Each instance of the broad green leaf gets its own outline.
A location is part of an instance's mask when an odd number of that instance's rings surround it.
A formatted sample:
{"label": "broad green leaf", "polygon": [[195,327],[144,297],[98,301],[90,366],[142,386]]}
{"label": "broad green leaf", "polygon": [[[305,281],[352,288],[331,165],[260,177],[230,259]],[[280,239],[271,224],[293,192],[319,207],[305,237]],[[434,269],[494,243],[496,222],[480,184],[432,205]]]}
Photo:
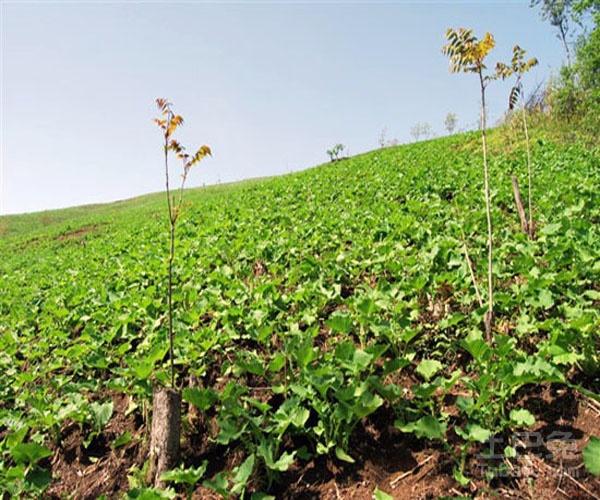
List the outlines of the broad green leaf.
{"label": "broad green leaf", "polygon": [[335,450],[335,454],[337,458],[343,461],[350,463],[355,463],[355,460],[341,448],[336,446]]}
{"label": "broad green leaf", "polygon": [[583,451],[583,458],[586,469],[592,474],[596,476],[600,476],[600,438],[595,436],[591,436],[589,441]]}
{"label": "broad green leaf", "polygon": [[91,412],[94,423],[94,427],[98,430],[102,430],[111,418],[113,414],[114,405],[112,401],[109,401],[105,403],[101,403],[95,402],[91,403],[89,407]]}
{"label": "broad green leaf", "polygon": [[535,423],[535,418],[528,410],[524,409],[512,409],[509,416],[512,422],[519,426],[530,427]]}
{"label": "broad green leaf", "polygon": [[52,450],[34,442],[29,443],[20,443],[14,446],[10,451],[10,453],[14,461],[18,464],[34,464],[42,459],[52,455]]}
{"label": "broad green leaf", "polygon": [[376,488],[373,494],[373,499],[376,500],[393,500],[393,497],[387,493],[383,491],[378,488]]}
{"label": "broad green leaf", "polygon": [[37,490],[42,491],[48,487],[52,481],[52,476],[50,471],[38,467],[34,467],[26,474],[25,478],[26,482]]}
{"label": "broad green leaf", "polygon": [[200,388],[187,388],[182,391],[182,396],[184,400],[192,404],[202,411],[205,411],[212,407],[214,403],[218,400],[218,395],[212,389],[208,388],[204,389]]}
{"label": "broad green leaf", "polygon": [[416,372],[420,374],[424,378],[428,381],[437,373],[444,367],[440,362],[436,360],[424,359],[419,364],[416,369]]}
{"label": "broad green leaf", "polygon": [[247,482],[251,475],[254,469],[255,457],[253,453],[237,468],[235,474],[233,478],[234,485],[230,492],[233,494],[241,494],[244,490],[246,486]]}
{"label": "broad green leaf", "polygon": [[352,328],[352,318],[346,314],[340,313],[334,313],[326,322],[327,326],[332,329],[333,332],[337,333],[341,333],[345,334],[350,332]]}
{"label": "broad green leaf", "polygon": [[271,469],[283,472],[287,470],[294,462],[295,452],[290,453],[285,451],[279,458],[278,460],[274,462],[266,465]]}
{"label": "broad green leaf", "polygon": [[127,431],[123,433],[113,441],[112,446],[115,449],[124,446],[128,444],[132,441],[133,437],[129,431]]}
{"label": "broad green leaf", "polygon": [[176,484],[186,484],[192,486],[198,483],[205,473],[209,462],[206,459],[198,468],[185,468],[181,465],[179,468],[168,471],[161,474],[161,480],[168,482],[172,482]]}
{"label": "broad green leaf", "polygon": [[489,440],[493,433],[488,429],[482,427],[478,424],[468,423],[464,429],[456,427],[455,431],[459,436],[468,441],[484,443]]}
{"label": "broad green leaf", "polygon": [[395,427],[405,433],[414,433],[418,438],[437,439],[444,439],[447,428],[447,425],[431,416],[427,415],[412,423],[404,424],[398,420],[395,424]]}

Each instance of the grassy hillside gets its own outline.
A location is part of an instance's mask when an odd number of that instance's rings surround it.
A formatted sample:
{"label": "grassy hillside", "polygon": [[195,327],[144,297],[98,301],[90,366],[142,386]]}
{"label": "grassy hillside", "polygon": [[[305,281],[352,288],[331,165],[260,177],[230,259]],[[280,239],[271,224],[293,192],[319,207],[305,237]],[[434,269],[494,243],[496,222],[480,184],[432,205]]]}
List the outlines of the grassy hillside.
{"label": "grassy hillside", "polygon": [[[185,192],[188,205],[179,229],[176,269],[176,367],[186,402],[183,466],[196,468],[191,487],[203,499],[218,494],[264,491],[280,497],[326,496],[340,490],[345,498],[370,498],[376,487],[400,498],[470,491],[465,478],[480,488],[519,489],[527,478],[499,477],[491,483],[477,472],[476,457],[492,435],[504,439],[502,447],[511,446],[510,430],[533,429],[548,434],[555,428],[557,407],[565,424],[576,430],[577,466],[591,434],[600,435],[593,392],[599,393],[600,259],[600,153],[577,146],[538,141],[534,150],[534,205],[539,237],[533,242],[521,234],[509,177],[516,172],[525,188],[525,158],[518,144],[507,147],[501,131],[492,134],[491,164],[497,295],[496,341],[490,348],[481,339],[482,318],[464,255],[465,240],[481,283],[485,282],[486,226],[481,189],[481,159],[477,135],[464,135],[376,151],[292,175]],[[136,495],[141,491],[152,385],[168,382],[165,289],[167,241],[164,195],[157,194],[111,204],[1,218],[0,355],[0,490],[59,496]],[[431,456],[429,478],[394,480]],[[592,492],[599,482],[579,468],[578,483]],[[536,478],[538,491],[554,491],[554,475]],[[570,495],[586,495],[574,482],[564,480],[560,487]],[[507,458],[513,468],[521,468],[522,449],[516,459]]]}

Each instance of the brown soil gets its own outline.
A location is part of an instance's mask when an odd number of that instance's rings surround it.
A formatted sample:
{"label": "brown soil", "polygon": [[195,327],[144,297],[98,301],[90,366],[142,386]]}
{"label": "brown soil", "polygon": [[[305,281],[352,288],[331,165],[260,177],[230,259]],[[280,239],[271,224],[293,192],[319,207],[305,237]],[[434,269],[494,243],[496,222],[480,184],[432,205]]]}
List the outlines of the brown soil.
{"label": "brown soil", "polygon": [[[398,499],[425,499],[466,495],[474,498],[557,499],[591,499],[600,497],[600,479],[592,477],[583,469],[581,452],[591,435],[600,435],[600,406],[585,397],[561,386],[544,385],[526,388],[518,397],[518,406],[528,408],[536,417],[536,423],[532,430],[540,433],[540,437],[526,443],[513,442],[520,453],[511,462],[509,476],[489,482],[482,477],[473,449],[467,467],[470,477],[475,477],[469,488],[461,488],[452,476],[454,460],[440,444],[435,445],[400,432],[393,427],[394,415],[388,408],[381,408],[356,429],[349,448],[357,463],[350,464],[323,457],[295,466],[281,476],[281,481],[270,491],[278,499],[344,499],[371,500],[376,487]],[[54,481],[48,493],[50,498],[61,498],[68,495],[77,498],[94,498],[104,493],[109,498],[119,498],[128,488],[127,476],[133,466],[141,467],[145,460],[144,431],[141,417],[135,413],[125,416],[129,401],[127,396],[115,394],[112,398],[115,406],[114,414],[103,434],[85,449],[79,427],[75,424],[63,429],[61,446],[56,448],[52,463]],[[182,453],[185,464],[198,466],[206,458],[209,462],[208,477],[224,469],[232,469],[244,460],[243,450],[219,446],[207,438],[216,433],[213,416],[187,415]],[[126,430],[134,436],[132,443],[114,451],[109,444]],[[220,496],[199,485],[193,495],[194,499],[216,499]],[[260,477],[253,488],[260,489]]]}
{"label": "brown soil", "polygon": [[88,234],[96,231],[101,224],[92,224],[90,225],[83,226],[75,230],[67,231],[57,236],[56,239],[60,241],[75,240],[81,239]]}
{"label": "brown soil", "polygon": [[[70,497],[80,499],[92,499],[104,494],[111,498],[115,498],[128,489],[127,475],[131,466],[141,466],[146,458],[143,443],[145,430],[139,413],[126,414],[130,399],[126,395],[114,394],[112,398],[114,406],[114,412],[102,435],[92,441],[86,449],[83,444],[83,436],[79,424],[71,424],[61,431],[61,445],[56,448],[51,463],[54,482],[46,493],[49,498],[61,498]],[[129,432],[133,438],[129,444],[117,449],[111,449],[111,443],[125,432]]]}

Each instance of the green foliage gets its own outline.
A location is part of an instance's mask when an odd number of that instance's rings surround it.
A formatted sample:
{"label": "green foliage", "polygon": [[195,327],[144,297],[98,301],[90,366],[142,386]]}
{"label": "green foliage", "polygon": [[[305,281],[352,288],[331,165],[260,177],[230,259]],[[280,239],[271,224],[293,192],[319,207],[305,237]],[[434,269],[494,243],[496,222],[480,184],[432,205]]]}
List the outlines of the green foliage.
{"label": "green foliage", "polygon": [[600,439],[595,436],[591,436],[588,443],[583,451],[583,457],[586,469],[591,473],[597,476],[600,476]]}
{"label": "green foliage", "polygon": [[597,5],[591,3],[586,7],[582,7],[583,10],[589,9],[593,11],[593,27],[588,34],[581,36],[576,45],[575,57],[573,63],[562,68],[559,76],[551,85],[547,99],[552,118],[567,125],[569,135],[582,135],[590,141],[597,144],[600,124],[600,11]]}
{"label": "green foliage", "polygon": [[[359,427],[385,410],[395,413],[396,427],[442,445],[451,433],[462,434],[461,442],[476,445],[487,436],[528,426],[531,420],[515,402],[515,391],[527,384],[566,380],[567,373],[597,374],[600,366],[598,292],[600,252],[600,159],[596,150],[538,140],[533,146],[539,168],[536,193],[539,234],[534,242],[522,236],[516,218],[501,207],[511,206],[510,175],[523,156],[498,152],[489,165],[495,186],[497,321],[505,330],[490,346],[480,335],[482,315],[463,255],[461,229],[469,236],[472,261],[480,270],[486,263],[485,215],[475,185],[480,182],[477,133],[372,152],[327,166],[275,179],[186,191],[188,206],[179,226],[174,294],[175,367],[184,367],[199,384],[182,392],[185,401],[217,419],[218,432],[210,438],[244,455],[240,466],[195,477],[184,467],[180,475],[226,495],[247,495],[280,479],[285,470],[323,454],[340,461],[360,460],[352,441]],[[31,216],[9,219],[14,226],[0,241],[2,288],[0,296],[0,426],[0,484],[14,497],[41,497],[51,460],[30,454],[19,445],[36,443],[47,456],[67,422],[78,425],[84,437],[105,432],[115,409],[106,395],[111,391],[128,395],[134,408],[148,403],[155,380],[169,381],[164,272],[165,237],[164,194],[106,206],[40,215],[55,221],[45,226]],[[455,418],[445,414],[442,400],[459,383],[462,396]],[[159,498],[174,494],[145,489],[135,483],[130,498]],[[117,454],[136,435],[111,438]],[[96,228],[79,239],[60,236],[90,225]],[[407,387],[398,381],[406,374],[415,382]],[[448,360],[464,359],[458,369]],[[492,130],[490,141],[502,135]],[[459,219],[451,203],[461,208]]]}
{"label": "green foliage", "polygon": [[331,162],[338,161],[345,148],[344,144],[338,143],[331,148],[326,151],[327,155],[331,158],[330,159]]}

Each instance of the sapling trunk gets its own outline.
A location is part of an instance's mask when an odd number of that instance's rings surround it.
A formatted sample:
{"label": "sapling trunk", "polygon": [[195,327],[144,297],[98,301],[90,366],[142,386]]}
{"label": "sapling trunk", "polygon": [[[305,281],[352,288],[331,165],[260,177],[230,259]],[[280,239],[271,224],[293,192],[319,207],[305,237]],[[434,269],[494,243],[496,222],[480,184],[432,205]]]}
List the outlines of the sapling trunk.
{"label": "sapling trunk", "polygon": [[567,59],[567,66],[571,68],[571,57],[570,50],[568,44],[566,31],[564,26],[562,22],[559,25],[559,31],[561,40],[565,49],[565,51]]}
{"label": "sapling trunk", "polygon": [[484,320],[487,340],[491,342],[492,336],[493,314],[493,243],[493,239],[490,192],[489,183],[489,172],[487,158],[486,117],[485,84],[481,69],[479,72],[481,96],[481,127],[484,174],[484,194],[486,210],[488,237],[488,309]]}
{"label": "sapling trunk", "polygon": [[533,220],[532,195],[532,172],[531,157],[530,142],[527,123],[525,104],[523,102],[521,107],[523,126],[526,143],[527,164],[528,172],[528,211],[529,215],[528,226],[528,234],[530,239],[534,239],[535,233],[535,228]]}
{"label": "sapling trunk", "polygon": [[[175,115],[171,108],[171,103],[164,99],[157,99],[156,103],[162,116],[154,120],[163,132],[164,138],[164,156],[166,192],[169,223],[169,246],[167,296],[168,306],[168,330],[171,388],[156,388],[153,397],[153,408],[150,453],[150,467],[148,473],[148,481],[158,487],[162,487],[161,474],[177,465],[180,444],[181,404],[181,395],[175,385],[173,307],[173,265],[175,257],[175,249],[176,227],[182,206],[184,185],[190,168],[212,152],[206,145],[200,147],[196,153],[192,155],[188,154],[180,143],[171,137],[173,133],[183,122],[183,118],[179,115]],[[183,164],[182,180],[178,200],[176,204],[176,196],[171,194],[169,179],[169,151],[172,151]]]}
{"label": "sapling trunk", "polygon": [[[168,287],[167,291],[168,303],[168,325],[169,347],[169,352],[171,376],[171,387],[175,388],[174,363],[173,315],[172,298],[172,283],[173,265],[175,250],[175,227],[176,221],[174,217],[174,207],[171,198],[169,180],[168,153],[168,137],[165,133],[165,143],[164,147],[165,161],[165,180],[169,222],[169,230],[170,240],[168,266]],[[169,122],[172,116],[169,114]]]}

